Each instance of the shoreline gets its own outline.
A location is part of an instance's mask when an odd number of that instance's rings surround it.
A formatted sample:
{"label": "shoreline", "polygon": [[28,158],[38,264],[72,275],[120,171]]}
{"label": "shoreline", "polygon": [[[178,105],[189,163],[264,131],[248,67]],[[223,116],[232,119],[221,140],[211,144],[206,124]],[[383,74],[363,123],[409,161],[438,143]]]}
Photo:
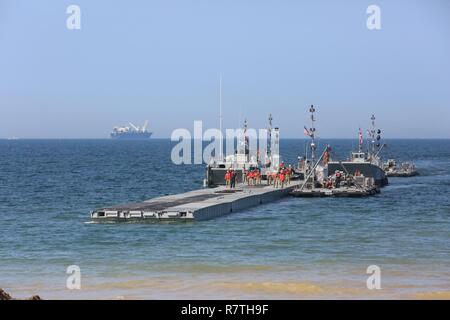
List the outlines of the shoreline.
{"label": "shoreline", "polygon": [[198,282],[169,279],[164,280],[158,279],[129,279],[127,280],[99,282],[85,285],[79,290],[70,290],[63,288],[47,288],[43,286],[38,290],[14,288],[7,287],[7,292],[20,300],[107,300],[111,299],[116,300],[215,300],[219,299],[232,300],[308,300],[312,299],[327,300],[360,300],[371,299],[394,300],[398,299],[415,300],[450,300],[450,289],[397,284],[389,286],[385,285],[379,290],[370,290],[359,284],[353,283],[349,284],[344,282],[324,283],[313,281],[290,281],[250,280],[240,281],[224,279]]}

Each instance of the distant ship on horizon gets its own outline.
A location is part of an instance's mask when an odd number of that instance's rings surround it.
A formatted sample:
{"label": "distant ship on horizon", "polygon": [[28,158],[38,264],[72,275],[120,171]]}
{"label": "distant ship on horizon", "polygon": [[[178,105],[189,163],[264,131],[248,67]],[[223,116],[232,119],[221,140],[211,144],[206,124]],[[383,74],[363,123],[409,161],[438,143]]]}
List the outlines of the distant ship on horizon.
{"label": "distant ship on horizon", "polygon": [[127,140],[145,140],[149,139],[152,135],[153,133],[148,130],[147,131],[148,121],[145,121],[144,125],[142,127],[136,126],[134,124],[130,122],[130,126],[114,127],[112,132],[111,132],[110,136],[112,139]]}

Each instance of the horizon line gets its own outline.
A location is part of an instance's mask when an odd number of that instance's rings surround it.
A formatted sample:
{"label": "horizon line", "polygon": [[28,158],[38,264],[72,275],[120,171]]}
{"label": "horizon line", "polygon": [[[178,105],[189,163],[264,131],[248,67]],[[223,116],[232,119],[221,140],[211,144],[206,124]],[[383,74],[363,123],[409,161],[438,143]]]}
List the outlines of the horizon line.
{"label": "horizon line", "polygon": [[[91,137],[87,138],[75,137],[37,137],[33,138],[27,137],[23,138],[15,137],[10,137],[6,138],[0,137],[0,140],[12,141],[25,140],[100,140],[123,141],[140,141],[163,140],[171,140],[171,137],[157,137],[146,139],[124,139],[124,140],[105,137]],[[450,137],[425,137],[427,138],[419,137],[387,137],[382,140],[450,140]],[[357,138],[341,137],[327,138],[329,137],[321,137],[317,140],[358,140]],[[284,137],[279,140],[308,140],[310,139],[305,137],[300,138],[296,137]],[[209,142],[212,140],[208,140],[200,139],[205,142]],[[191,140],[201,140],[199,139],[191,138]],[[364,140],[369,140],[368,138]],[[223,139],[226,140],[226,138]]]}

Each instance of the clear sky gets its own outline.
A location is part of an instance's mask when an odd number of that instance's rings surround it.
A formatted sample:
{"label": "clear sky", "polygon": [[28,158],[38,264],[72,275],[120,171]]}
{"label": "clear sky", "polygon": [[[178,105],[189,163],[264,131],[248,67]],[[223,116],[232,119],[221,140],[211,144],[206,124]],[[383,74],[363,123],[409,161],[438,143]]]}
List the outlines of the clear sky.
{"label": "clear sky", "polygon": [[[303,125],[307,124],[309,104],[317,105],[318,131],[320,137],[357,137],[358,126],[368,127],[370,114],[375,113],[386,137],[450,138],[450,2],[446,0],[357,0],[353,1],[247,0],[206,0],[114,1],[98,0],[44,1],[0,0],[0,138],[15,136],[22,138],[107,138],[113,126],[134,122],[138,124],[148,119],[156,137],[169,137],[174,128],[192,129],[194,120],[204,120],[204,127],[218,127],[218,91],[219,73],[223,78],[224,127],[235,128],[246,117],[251,127],[265,127],[267,114],[271,111],[283,137],[303,137]],[[81,30],[67,30],[66,25],[66,7],[75,3],[81,7]],[[381,8],[381,30],[368,30],[366,8],[374,3]]]}

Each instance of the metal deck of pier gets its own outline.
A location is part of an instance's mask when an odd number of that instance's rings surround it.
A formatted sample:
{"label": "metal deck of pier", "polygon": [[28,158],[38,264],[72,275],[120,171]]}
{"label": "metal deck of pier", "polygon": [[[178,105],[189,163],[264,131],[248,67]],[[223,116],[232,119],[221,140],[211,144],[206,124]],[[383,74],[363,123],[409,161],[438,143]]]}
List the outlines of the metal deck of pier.
{"label": "metal deck of pier", "polygon": [[222,187],[201,189],[179,194],[160,197],[140,202],[131,203],[97,209],[91,212],[91,218],[98,221],[105,220],[153,219],[198,220],[209,219],[241,210],[247,208],[274,201],[288,195],[293,189],[299,185],[299,181],[291,181],[291,184],[282,188],[276,188],[267,185],[255,186],[239,185],[232,191],[223,186]]}

